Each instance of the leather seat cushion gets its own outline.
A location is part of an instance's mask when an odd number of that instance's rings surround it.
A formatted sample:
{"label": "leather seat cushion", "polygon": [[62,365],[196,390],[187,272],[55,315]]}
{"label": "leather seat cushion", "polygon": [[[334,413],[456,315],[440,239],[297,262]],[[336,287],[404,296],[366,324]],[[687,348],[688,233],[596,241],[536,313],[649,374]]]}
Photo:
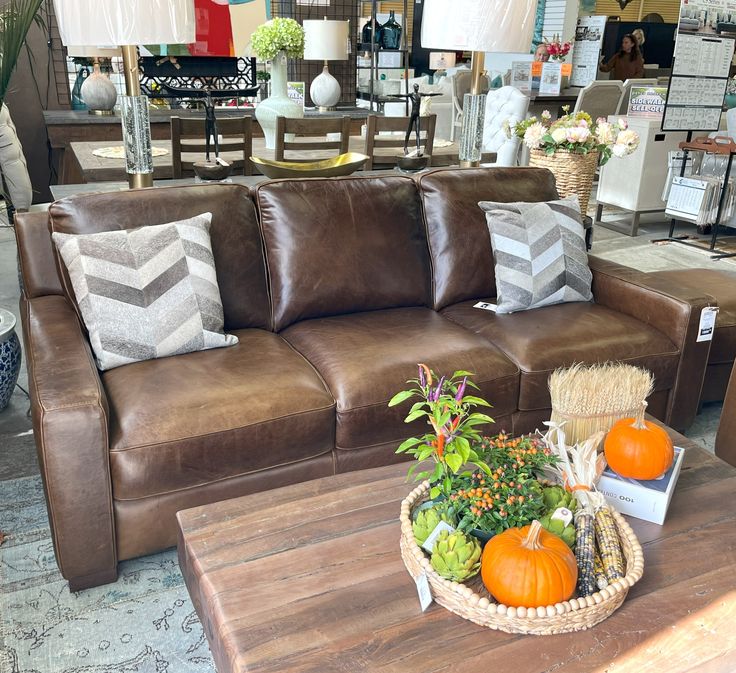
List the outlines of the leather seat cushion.
{"label": "leather seat cushion", "polygon": [[387,443],[397,445],[407,437],[423,432],[423,424],[407,425],[402,423],[411,405],[407,403],[388,409],[387,404],[394,394],[407,387],[406,380],[417,377],[417,363],[424,363],[439,374],[450,374],[463,368],[474,373],[473,381],[481,388],[479,395],[492,404],[491,415],[503,416],[515,410],[518,391],[518,368],[497,349],[481,338],[445,319],[431,309],[416,307],[383,310],[304,321],[291,326],[280,334],[308,359],[322,376],[337,402],[336,448],[341,449],[357,449]]}
{"label": "leather seat cushion", "polygon": [[313,368],[280,337],[264,330],[246,329],[232,332],[240,339],[236,346],[181,355],[127,365],[101,373],[110,408],[110,457],[113,497],[118,501],[166,494],[287,464],[329,453],[334,447],[334,401]]}
{"label": "leather seat cushion", "polygon": [[679,359],[678,349],[669,339],[656,330],[633,318],[593,303],[581,302],[563,304],[503,315],[472,307],[477,302],[465,302],[442,309],[442,315],[482,336],[495,345],[521,369],[519,410],[549,409],[548,377],[554,369],[577,362],[592,363],[608,361],[618,361],[649,369],[654,374],[656,390],[667,390],[674,385]]}
{"label": "leather seat cushion", "polygon": [[719,269],[698,268],[673,271],[652,272],[660,277],[669,278],[675,283],[713,296],[717,301],[719,308],[716,320],[716,326],[709,357],[709,364],[733,363],[736,357],[736,272]]}

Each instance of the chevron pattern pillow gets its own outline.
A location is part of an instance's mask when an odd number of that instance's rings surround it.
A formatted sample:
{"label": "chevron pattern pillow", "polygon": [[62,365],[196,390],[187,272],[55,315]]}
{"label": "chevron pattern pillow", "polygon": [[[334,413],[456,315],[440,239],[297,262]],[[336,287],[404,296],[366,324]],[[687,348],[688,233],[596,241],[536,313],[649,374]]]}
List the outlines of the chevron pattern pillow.
{"label": "chevron pattern pillow", "polygon": [[77,235],[54,232],[52,236],[67,270],[99,369],[106,370],[130,363],[188,352],[234,345],[238,337],[224,334],[224,316],[209,234],[212,214],[206,213],[186,220],[134,229]]}
{"label": "chevron pattern pillow", "polygon": [[535,203],[508,203],[480,202],[479,206],[485,211],[495,259],[495,273],[497,292],[497,313],[504,314],[560,303],[592,300],[592,274],[589,268],[582,220],[577,196],[572,196],[558,201]]}

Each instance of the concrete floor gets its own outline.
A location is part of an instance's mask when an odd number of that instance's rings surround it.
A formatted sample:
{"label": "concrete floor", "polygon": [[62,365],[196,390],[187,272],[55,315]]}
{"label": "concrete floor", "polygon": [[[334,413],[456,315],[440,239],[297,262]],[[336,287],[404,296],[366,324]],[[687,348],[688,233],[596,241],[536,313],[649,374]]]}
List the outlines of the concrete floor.
{"label": "concrete floor", "polygon": [[[646,271],[668,268],[688,268],[709,267],[716,263],[721,268],[736,270],[736,261],[726,260],[715,262],[711,261],[709,255],[677,244],[653,245],[650,240],[664,237],[667,232],[667,225],[659,214],[643,216],[638,238],[631,238],[600,227],[595,228],[592,253],[602,257]],[[28,389],[27,374],[24,360],[19,382],[21,389],[17,388],[7,409],[0,413],[0,481],[38,474],[38,468],[30,418],[28,398],[23,391]],[[0,225],[0,306],[18,315],[19,288],[17,274],[17,256],[14,232],[10,227]],[[721,410],[721,404],[707,405],[687,434],[697,442],[712,451]],[[604,213],[604,220],[626,223],[625,217],[614,213]],[[20,335],[20,320],[17,328]]]}

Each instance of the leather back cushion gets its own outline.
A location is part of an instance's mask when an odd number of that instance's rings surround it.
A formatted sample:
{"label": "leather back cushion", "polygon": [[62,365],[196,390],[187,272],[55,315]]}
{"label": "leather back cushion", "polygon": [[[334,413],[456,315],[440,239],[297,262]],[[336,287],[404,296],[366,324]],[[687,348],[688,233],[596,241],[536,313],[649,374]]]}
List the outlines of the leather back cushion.
{"label": "leather back cushion", "polygon": [[423,206],[433,270],[433,307],[437,310],[454,303],[479,298],[490,298],[496,295],[492,249],[485,214],[477,204],[481,201],[511,202],[518,201],[546,201],[558,198],[553,175],[547,169],[531,168],[474,168],[465,170],[451,169],[440,169],[426,173],[417,179]]}
{"label": "leather back cushion", "polygon": [[[206,212],[212,212],[210,236],[224,312],[225,330],[254,327],[270,329],[270,309],[263,251],[255,209],[249,190],[241,185],[218,184],[136,190],[82,196],[58,201],[52,205],[49,212],[52,230],[61,233],[82,234],[133,228],[184,219]],[[65,289],[71,287],[65,278]],[[66,293],[74,302],[73,293]],[[62,267],[62,279],[66,275]]]}
{"label": "leather back cushion", "polygon": [[256,195],[270,276],[274,326],[277,331],[304,319],[386,308],[427,305],[430,300],[430,265],[417,188],[413,180],[402,176],[352,177],[340,179],[284,180],[258,185]]}

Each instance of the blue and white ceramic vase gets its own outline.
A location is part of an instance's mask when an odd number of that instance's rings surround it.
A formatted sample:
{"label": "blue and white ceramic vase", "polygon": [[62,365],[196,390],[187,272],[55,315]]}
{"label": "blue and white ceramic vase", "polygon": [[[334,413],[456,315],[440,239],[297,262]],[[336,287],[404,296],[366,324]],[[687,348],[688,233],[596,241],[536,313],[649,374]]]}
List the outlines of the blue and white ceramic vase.
{"label": "blue and white ceramic vase", "polygon": [[16,320],[13,314],[0,308],[0,411],[4,410],[8,405],[18,379],[21,363],[21,346],[15,330]]}

